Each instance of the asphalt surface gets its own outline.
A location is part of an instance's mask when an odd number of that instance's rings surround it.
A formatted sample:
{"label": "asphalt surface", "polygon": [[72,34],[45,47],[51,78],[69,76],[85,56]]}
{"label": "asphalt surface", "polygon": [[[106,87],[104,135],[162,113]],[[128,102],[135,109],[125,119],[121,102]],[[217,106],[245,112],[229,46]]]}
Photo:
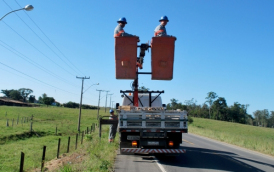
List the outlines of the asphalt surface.
{"label": "asphalt surface", "polygon": [[115,164],[115,172],[183,172],[191,172],[226,171],[245,172],[260,171],[274,172],[274,157],[262,154],[228,144],[191,134],[183,134],[183,144],[180,146],[188,151],[187,152],[176,157],[171,157],[147,155],[121,155],[118,153]]}

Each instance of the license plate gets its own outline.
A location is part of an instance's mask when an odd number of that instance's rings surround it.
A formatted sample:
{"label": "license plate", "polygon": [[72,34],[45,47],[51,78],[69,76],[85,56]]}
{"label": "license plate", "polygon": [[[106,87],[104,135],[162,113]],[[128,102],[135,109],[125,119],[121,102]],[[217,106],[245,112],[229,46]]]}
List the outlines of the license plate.
{"label": "license plate", "polygon": [[159,142],[157,141],[148,141],[148,145],[159,145]]}
{"label": "license plate", "polygon": [[127,138],[127,140],[140,140],[140,136],[134,136],[128,135]]}

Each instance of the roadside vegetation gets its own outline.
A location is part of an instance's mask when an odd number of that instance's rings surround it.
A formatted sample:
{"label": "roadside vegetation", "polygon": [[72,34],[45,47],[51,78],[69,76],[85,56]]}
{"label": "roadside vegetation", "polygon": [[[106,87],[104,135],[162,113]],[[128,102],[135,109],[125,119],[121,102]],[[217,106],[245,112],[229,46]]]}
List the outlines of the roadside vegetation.
{"label": "roadside vegetation", "polygon": [[[84,136],[84,144],[80,146],[80,137],[79,137],[77,150],[75,150],[75,144],[77,129],[79,109],[59,107],[22,107],[0,106],[0,163],[1,161],[0,171],[19,171],[20,157],[21,152],[25,152],[25,160],[24,167],[25,171],[30,171],[41,167],[41,163],[43,146],[47,146],[46,153],[46,163],[56,158],[58,139],[61,138],[61,144],[60,155],[62,156],[67,150],[68,137],[71,136],[70,149],[70,153],[66,155],[73,154],[79,151],[85,151],[87,157],[78,168],[76,164],[63,162],[64,167],[58,168],[57,171],[67,171],[81,168],[82,171],[108,171],[112,168],[116,151],[118,147],[118,143],[110,144],[107,142],[108,130],[107,126],[103,127],[102,139],[99,142],[98,132],[98,128],[91,134]],[[91,128],[92,123],[97,123],[97,110],[83,109],[82,111],[81,124],[81,131],[87,130],[87,127]],[[33,114],[33,132],[30,134],[30,119]],[[105,115],[103,109],[99,114]],[[7,128],[7,119],[9,119],[9,125]],[[56,126],[57,128],[57,136],[56,133]],[[12,127],[12,120],[14,121]],[[19,122],[17,123],[17,118]]]}
{"label": "roadside vegetation", "polygon": [[206,118],[216,120],[226,121],[231,122],[256,126],[274,128],[274,111],[269,111],[268,109],[258,110],[254,111],[253,114],[247,114],[247,110],[250,105],[248,104],[242,104],[238,102],[234,102],[234,104],[229,106],[226,102],[226,98],[218,96],[215,92],[208,92],[205,98],[205,102],[201,104],[197,104],[197,101],[193,98],[190,100],[186,100],[182,103],[178,100],[174,98],[170,100],[172,102],[167,104],[167,109],[176,109],[187,110],[189,116],[193,117]]}
{"label": "roadside vegetation", "polygon": [[240,146],[245,148],[274,156],[274,128],[267,128],[247,125],[229,122],[213,120],[200,118],[193,118],[193,123],[189,125],[189,132],[221,141],[235,145]]}

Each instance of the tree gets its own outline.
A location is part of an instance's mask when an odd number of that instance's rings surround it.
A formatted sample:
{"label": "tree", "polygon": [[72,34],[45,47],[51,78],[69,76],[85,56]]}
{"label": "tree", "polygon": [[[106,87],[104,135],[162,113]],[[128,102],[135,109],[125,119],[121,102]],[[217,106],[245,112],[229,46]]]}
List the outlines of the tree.
{"label": "tree", "polygon": [[269,117],[269,113],[268,109],[264,109],[262,115],[263,113],[263,125],[264,127],[268,127],[269,126],[268,121]]}
{"label": "tree", "polygon": [[48,105],[51,105],[54,101],[55,103],[55,99],[52,97],[46,97],[43,99],[44,103],[45,104],[46,104],[48,108]]}
{"label": "tree", "polygon": [[173,109],[177,109],[178,101],[178,100],[173,98],[169,101],[171,101],[171,108]]}
{"label": "tree", "polygon": [[228,120],[227,111],[227,104],[225,98],[221,97],[220,97],[215,101],[213,102],[212,109],[214,109],[216,112],[216,119],[219,119],[227,121]]}
{"label": "tree", "polygon": [[270,112],[269,123],[269,127],[274,128],[274,111],[272,111]]}
{"label": "tree", "polygon": [[44,99],[48,96],[47,95],[46,93],[43,93],[41,97],[40,95],[38,99],[39,103],[44,103]]}
{"label": "tree", "polygon": [[1,90],[1,93],[5,95],[5,97],[10,98],[12,98],[10,96],[10,92],[15,90],[11,89],[13,90],[9,90],[5,89],[7,90]]}
{"label": "tree", "polygon": [[42,99],[46,98],[47,96],[47,94],[45,93],[43,94],[42,95]]}
{"label": "tree", "polygon": [[56,103],[56,107],[57,105],[58,107],[62,105],[58,102],[54,102]]}
{"label": "tree", "polygon": [[207,94],[208,96],[204,99],[207,99],[207,101],[206,101],[209,105],[209,118],[211,118],[211,112],[210,112],[212,104],[213,104],[213,101],[219,96],[214,92],[208,92]]}
{"label": "tree", "polygon": [[23,98],[18,90],[12,90],[9,94],[9,98],[16,100],[20,100],[23,99]]}
{"label": "tree", "polygon": [[33,90],[26,88],[21,88],[18,90],[23,98],[24,103],[25,102],[29,94],[33,93]]}
{"label": "tree", "polygon": [[184,103],[186,104],[189,116],[190,115],[196,117],[197,115],[196,103],[197,101],[193,98],[190,100],[185,100]]}
{"label": "tree", "polygon": [[253,112],[254,118],[255,116],[256,125],[258,126],[262,126],[264,121],[263,120],[263,110],[255,110],[257,111]]}
{"label": "tree", "polygon": [[69,101],[68,103],[64,103],[63,105],[64,107],[73,108],[78,108],[79,107],[79,103],[77,103]]}
{"label": "tree", "polygon": [[34,103],[35,99],[35,96],[34,95],[30,95],[29,97],[29,101],[30,103]]}
{"label": "tree", "polygon": [[43,103],[43,99],[40,95],[38,99],[39,103]]}
{"label": "tree", "polygon": [[142,86],[138,88],[138,91],[149,91],[149,88],[144,87],[146,86]]}

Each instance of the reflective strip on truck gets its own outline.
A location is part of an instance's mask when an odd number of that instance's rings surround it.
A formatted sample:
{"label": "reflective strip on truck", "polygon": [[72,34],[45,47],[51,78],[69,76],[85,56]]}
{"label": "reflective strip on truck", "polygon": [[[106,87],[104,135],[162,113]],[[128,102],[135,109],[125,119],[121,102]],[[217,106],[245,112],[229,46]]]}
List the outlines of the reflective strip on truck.
{"label": "reflective strip on truck", "polygon": [[169,132],[177,132],[186,133],[186,132],[182,130],[183,131],[166,131]]}
{"label": "reflective strip on truck", "polygon": [[186,153],[186,149],[149,149],[133,148],[123,148],[122,147],[121,152],[130,153]]}
{"label": "reflective strip on truck", "polygon": [[123,130],[120,132],[139,132],[139,130]]}
{"label": "reflective strip on truck", "polygon": [[[163,130],[143,130],[143,132],[164,132]],[[176,132],[185,133],[187,132],[183,130],[176,131],[178,130],[169,130],[165,132]],[[139,132],[139,130],[121,130],[121,132]]]}
{"label": "reflective strip on truck", "polygon": [[143,132],[163,132],[165,131],[159,130],[143,130]]}

